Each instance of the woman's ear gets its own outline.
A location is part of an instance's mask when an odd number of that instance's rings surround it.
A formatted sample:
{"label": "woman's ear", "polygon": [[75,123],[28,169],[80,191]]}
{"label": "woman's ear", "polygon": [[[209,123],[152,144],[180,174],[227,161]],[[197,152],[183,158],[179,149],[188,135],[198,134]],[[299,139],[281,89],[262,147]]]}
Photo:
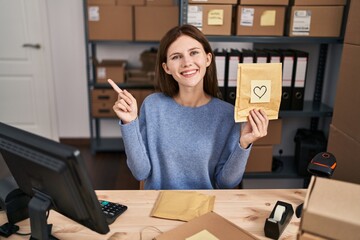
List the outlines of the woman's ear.
{"label": "woman's ear", "polygon": [[207,54],[206,67],[207,67],[211,64],[212,58],[212,54],[210,53]]}
{"label": "woman's ear", "polygon": [[171,75],[169,68],[168,68],[166,63],[164,62],[163,61],[162,66],[164,70],[167,74]]}

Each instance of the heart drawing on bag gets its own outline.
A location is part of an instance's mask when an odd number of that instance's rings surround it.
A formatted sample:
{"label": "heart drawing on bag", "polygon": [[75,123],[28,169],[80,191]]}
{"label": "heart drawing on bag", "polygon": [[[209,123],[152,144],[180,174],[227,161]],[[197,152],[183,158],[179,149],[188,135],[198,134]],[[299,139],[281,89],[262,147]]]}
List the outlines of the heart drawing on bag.
{"label": "heart drawing on bag", "polygon": [[267,87],[263,85],[264,86],[259,87],[259,86],[254,87],[253,91],[254,93],[259,99],[263,97],[267,91]]}

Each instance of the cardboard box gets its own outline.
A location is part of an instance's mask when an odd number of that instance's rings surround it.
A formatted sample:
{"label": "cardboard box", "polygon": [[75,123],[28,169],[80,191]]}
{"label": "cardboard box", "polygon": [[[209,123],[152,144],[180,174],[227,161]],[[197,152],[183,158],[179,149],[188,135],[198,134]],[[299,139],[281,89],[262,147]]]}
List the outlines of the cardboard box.
{"label": "cardboard box", "polygon": [[107,83],[107,79],[111,79],[116,83],[123,83],[125,80],[125,73],[126,61],[124,60],[104,60],[100,62],[95,61],[96,71],[96,82],[99,83]]}
{"label": "cardboard box", "polygon": [[291,9],[290,23],[288,31],[288,36],[301,37],[339,37],[341,32],[341,28],[343,15],[344,6],[292,6]]}
{"label": "cardboard box", "polygon": [[360,11],[360,1],[356,0],[350,2],[349,14],[348,15],[346,29],[345,35],[344,42],[345,43],[360,45],[360,30],[359,32],[360,26],[360,19],[358,15]]}
{"label": "cardboard box", "polygon": [[208,4],[199,5],[189,4],[188,7],[187,23],[195,26],[199,29],[206,35],[232,35],[232,19],[233,9],[232,5],[212,5]]}
{"label": "cardboard box", "polygon": [[178,5],[178,1],[174,0],[146,0],[146,5],[151,6],[176,6]]}
{"label": "cardboard box", "polygon": [[237,4],[238,2],[238,0],[188,0],[188,3],[193,4]]}
{"label": "cardboard box", "polygon": [[120,5],[125,6],[141,6],[145,5],[145,0],[117,0],[117,5],[120,6]]}
{"label": "cardboard box", "polygon": [[280,119],[276,119],[278,120],[273,120],[269,121],[268,131],[266,136],[254,142],[254,145],[262,145],[279,144],[281,143],[282,129],[282,120]]}
{"label": "cardboard box", "polygon": [[237,9],[236,35],[247,36],[284,36],[284,26],[286,6],[268,6],[244,5],[240,5]]}
{"label": "cardboard box", "polygon": [[108,5],[88,5],[88,36],[89,40],[133,40],[133,14],[131,6],[117,6],[109,4],[109,2],[104,2]]}
{"label": "cardboard box", "polygon": [[253,145],[250,154],[249,158],[247,163],[245,172],[271,172],[272,170],[273,149],[273,145],[262,145],[264,146]]}
{"label": "cardboard box", "polygon": [[140,110],[140,108],[143,102],[147,96],[155,92],[154,91],[153,89],[127,89],[134,97],[137,100],[138,110]]}
{"label": "cardboard box", "polygon": [[146,71],[139,69],[132,69],[126,71],[126,82],[129,83],[139,83],[150,84],[154,84],[155,74],[155,72]]}
{"label": "cardboard box", "polygon": [[335,170],[333,175],[333,179],[356,183],[360,184],[360,176],[359,172],[360,166],[360,143],[350,136],[345,133],[335,126],[331,124],[329,133],[327,151],[333,154],[337,161],[337,166]]}
{"label": "cardboard box", "polygon": [[97,5],[110,5],[115,6],[116,4],[116,0],[87,0],[87,4],[88,6]]}
{"label": "cardboard box", "polygon": [[346,5],[346,0],[294,0],[294,5],[313,6],[331,6],[342,5]]}
{"label": "cardboard box", "polygon": [[324,238],[317,236],[313,234],[306,233],[302,233],[299,237],[298,235],[298,240],[326,240],[328,239]]}
{"label": "cardboard box", "polygon": [[[226,219],[219,215],[214,212],[210,212],[191,220],[185,223],[180,225],[174,229],[168,231],[159,235],[154,238],[156,240],[180,240],[189,239],[193,236],[193,239],[215,239],[238,240],[253,240],[258,238],[252,235]],[[198,235],[199,237],[195,236],[198,234],[203,234],[202,237]]]}
{"label": "cardboard box", "polygon": [[308,233],[317,235],[321,237],[332,239],[345,239],[349,240],[354,239],[359,239],[360,233],[360,185],[356,184],[323,178],[316,177],[312,177],[304,203],[299,232],[299,236],[303,233]]}
{"label": "cardboard box", "polygon": [[167,31],[174,27],[178,25],[179,19],[179,8],[176,6],[135,6],[135,41],[160,41]]}
{"label": "cardboard box", "polygon": [[356,45],[344,44],[343,49],[338,81],[337,84],[337,90],[334,105],[334,111],[332,120],[332,124],[345,133],[353,138],[358,142],[360,142],[360,111],[357,110],[358,105],[360,102],[360,96],[359,92],[360,86],[359,76],[360,64],[360,46]]}
{"label": "cardboard box", "polygon": [[278,5],[287,6],[289,4],[289,0],[240,0],[240,5],[267,5],[265,6],[274,5]]}
{"label": "cardboard box", "polygon": [[113,104],[117,101],[118,95],[113,89],[93,89],[91,92],[91,98],[93,102],[103,102],[107,103],[109,102]]}

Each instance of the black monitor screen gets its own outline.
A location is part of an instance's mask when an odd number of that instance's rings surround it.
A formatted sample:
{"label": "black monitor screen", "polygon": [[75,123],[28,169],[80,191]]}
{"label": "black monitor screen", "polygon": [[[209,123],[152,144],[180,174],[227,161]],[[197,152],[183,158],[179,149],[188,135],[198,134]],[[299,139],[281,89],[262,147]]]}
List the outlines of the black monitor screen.
{"label": "black monitor screen", "polygon": [[[0,122],[0,152],[17,183],[20,189],[32,198],[29,204],[29,211],[32,233],[32,237],[41,239],[43,237],[34,235],[44,234],[44,230],[39,234],[38,224],[34,221],[43,221],[43,210],[47,211],[53,209],[69,218],[99,233],[104,234],[108,232],[109,228],[101,208],[86,171],[85,165],[78,150],[74,148],[4,124]],[[48,204],[47,209],[42,209]]]}

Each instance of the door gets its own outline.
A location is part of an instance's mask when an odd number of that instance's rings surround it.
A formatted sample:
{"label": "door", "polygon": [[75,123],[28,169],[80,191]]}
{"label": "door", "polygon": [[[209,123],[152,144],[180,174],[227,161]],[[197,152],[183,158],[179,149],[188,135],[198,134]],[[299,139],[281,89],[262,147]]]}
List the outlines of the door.
{"label": "door", "polygon": [[46,0],[0,0],[0,111],[0,121],[13,126],[56,140],[58,139],[55,104],[54,85],[52,78],[48,23],[46,15]]}

